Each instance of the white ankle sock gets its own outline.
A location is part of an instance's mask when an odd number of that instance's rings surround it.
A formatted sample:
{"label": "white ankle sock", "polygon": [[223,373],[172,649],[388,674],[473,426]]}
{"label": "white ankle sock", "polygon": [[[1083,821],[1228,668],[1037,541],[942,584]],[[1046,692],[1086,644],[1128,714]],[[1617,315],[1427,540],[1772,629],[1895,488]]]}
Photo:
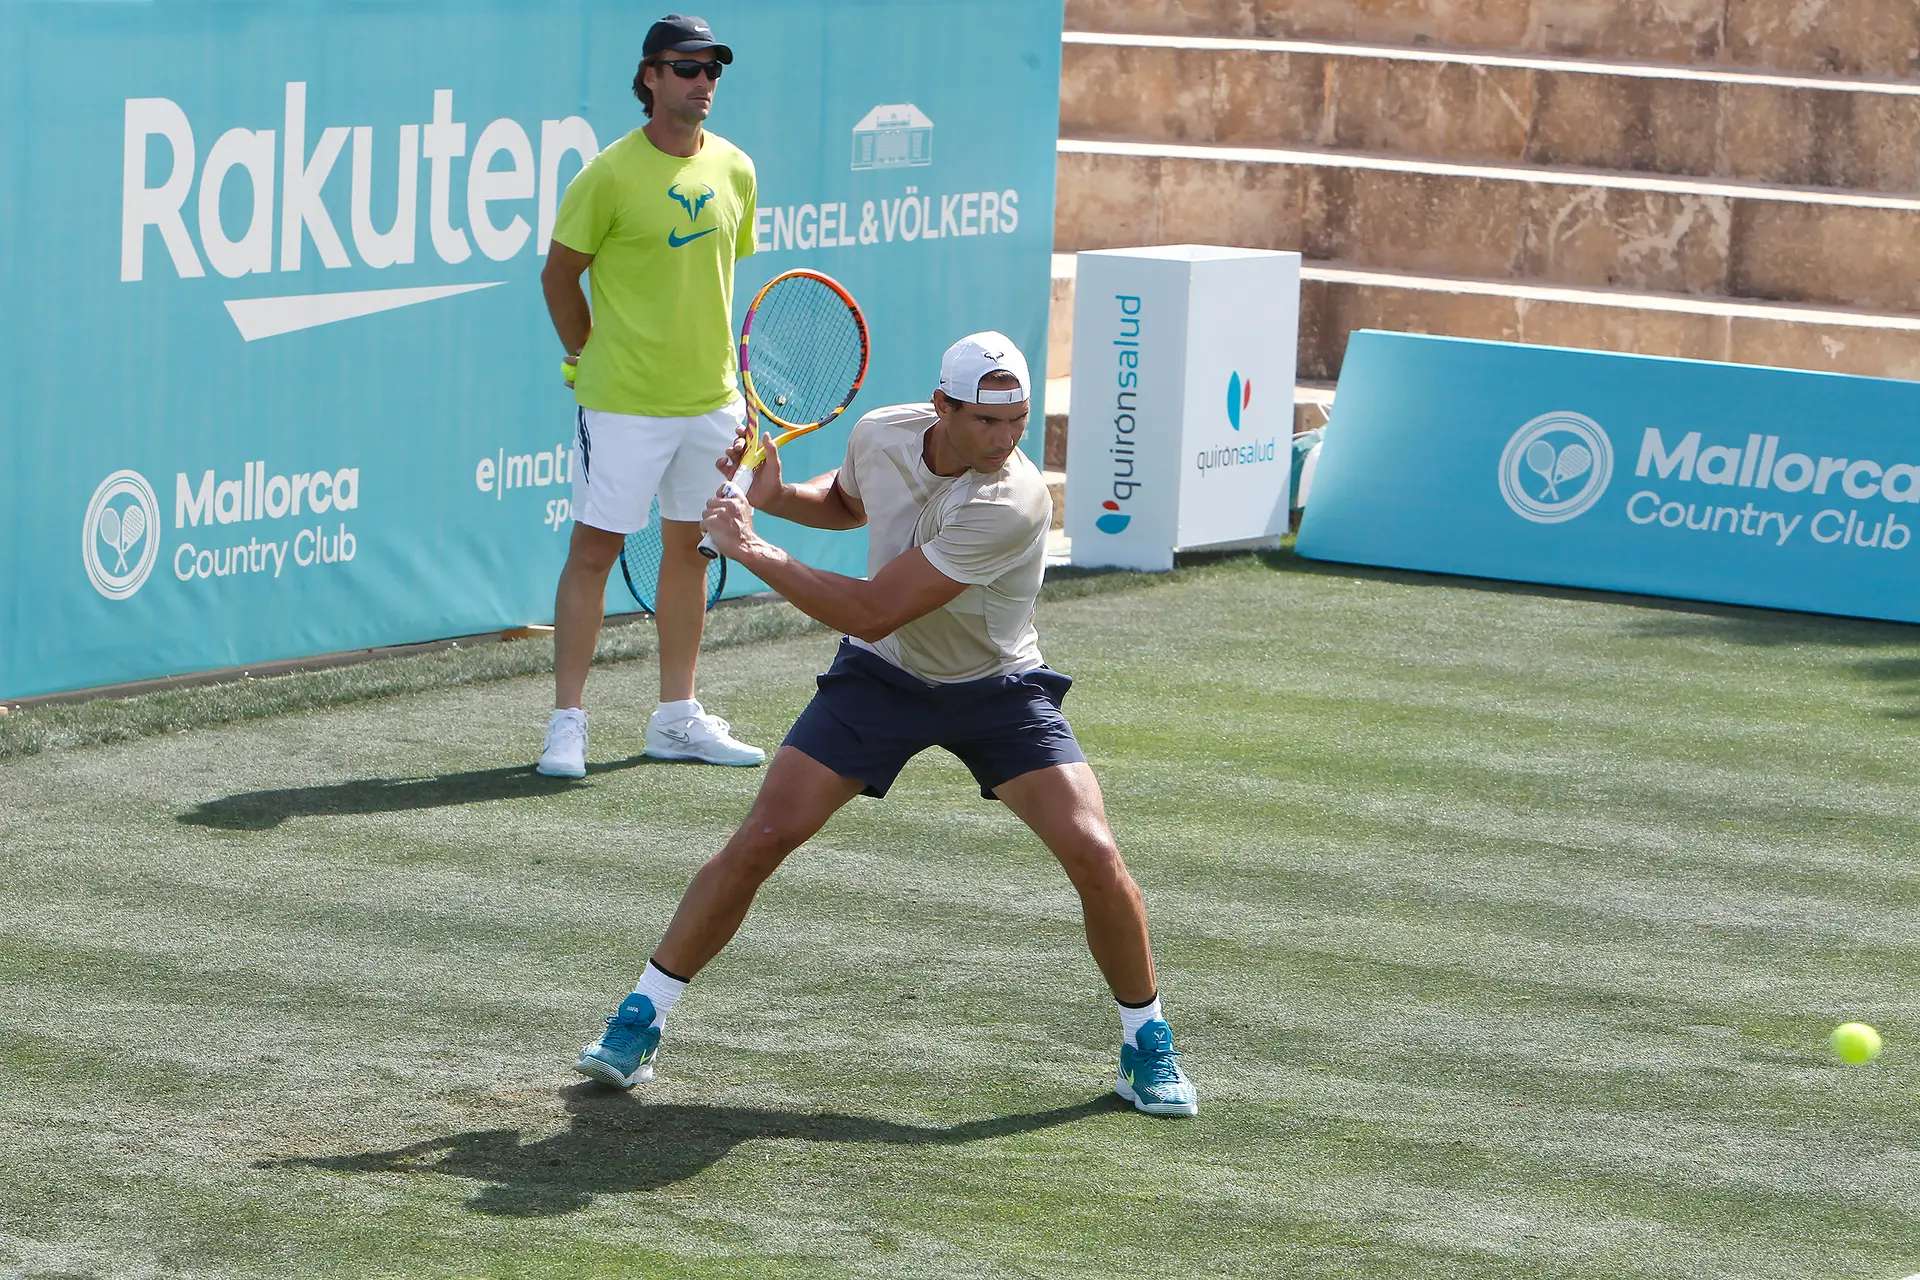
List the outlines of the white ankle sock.
{"label": "white ankle sock", "polygon": [[635,992],[647,996],[653,1003],[656,1013],[655,1026],[664,1025],[669,1013],[684,993],[688,984],[669,975],[649,961],[642,977],[636,985]]}
{"label": "white ankle sock", "polygon": [[1153,1000],[1143,1007],[1135,1008],[1117,1002],[1123,1030],[1123,1042],[1129,1045],[1135,1044],[1135,1037],[1140,1028],[1152,1020],[1164,1020],[1160,1000],[1157,993]]}
{"label": "white ankle sock", "polygon": [[670,722],[682,720],[703,714],[703,709],[697,698],[671,702],[660,702],[654,714],[657,719]]}

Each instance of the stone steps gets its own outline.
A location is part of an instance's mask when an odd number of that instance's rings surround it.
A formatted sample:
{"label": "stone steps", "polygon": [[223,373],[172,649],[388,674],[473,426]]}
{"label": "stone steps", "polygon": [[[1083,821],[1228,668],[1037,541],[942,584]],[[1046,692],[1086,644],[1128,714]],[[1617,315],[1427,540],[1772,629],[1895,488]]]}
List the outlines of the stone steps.
{"label": "stone steps", "polygon": [[1432,275],[1322,262],[1304,268],[1299,370],[1301,378],[1337,380],[1350,332],[1370,328],[1920,380],[1920,316],[1613,289],[1559,287],[1534,283]]}
{"label": "stone steps", "polygon": [[[1374,328],[1920,380],[1920,0],[1066,0],[1050,369],[1070,373],[1073,250],[1189,242],[1299,251],[1305,255],[1295,429],[1322,425],[1352,330]],[[1064,459],[1065,403],[1048,420],[1048,455]]]}
{"label": "stone steps", "polygon": [[1052,514],[1051,529],[1058,530],[1064,528],[1064,520],[1066,485],[1067,476],[1064,470],[1050,468],[1043,471],[1043,477],[1048,487],[1052,503]]}
{"label": "stone steps", "polygon": [[[1859,81],[1712,68],[1648,65],[1406,47],[1305,41],[1068,32],[1063,46],[1061,135],[1073,138],[1281,148],[1303,147],[1443,160],[1652,173],[1798,186],[1893,192],[1920,192],[1920,81]],[[1166,102],[1174,109],[1143,111],[1142,102]]]}
{"label": "stone steps", "polygon": [[[1920,316],[1611,289],[1573,288],[1532,283],[1392,271],[1325,261],[1304,264],[1298,374],[1302,382],[1301,404],[1318,402],[1310,392],[1337,381],[1349,332],[1363,327],[1423,333],[1920,380]],[[1049,372],[1070,375],[1074,257],[1054,254]],[[1064,465],[1066,399],[1057,397],[1049,382],[1047,453],[1051,465]],[[1296,418],[1297,431],[1321,424],[1304,413]]]}
{"label": "stone steps", "polygon": [[1920,312],[1920,253],[1913,246],[1920,197],[1633,173],[1435,160],[1293,148],[1061,139],[1055,245],[1060,250],[1190,242],[1303,251],[1311,259],[1360,262],[1387,270],[1565,285],[1821,304],[1853,309]]}
{"label": "stone steps", "polygon": [[1240,38],[1333,40],[1488,50],[1622,61],[1762,69],[1817,75],[1920,79],[1920,7],[1911,0],[1065,0],[1068,30]]}

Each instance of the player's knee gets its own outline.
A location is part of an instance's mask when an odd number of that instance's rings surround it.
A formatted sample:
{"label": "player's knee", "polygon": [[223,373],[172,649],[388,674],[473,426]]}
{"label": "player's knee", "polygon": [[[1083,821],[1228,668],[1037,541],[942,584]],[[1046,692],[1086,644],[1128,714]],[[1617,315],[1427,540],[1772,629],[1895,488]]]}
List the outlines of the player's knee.
{"label": "player's knee", "polygon": [[728,873],[757,884],[772,874],[788,854],[804,842],[805,834],[792,831],[775,822],[762,821],[756,814],[735,835],[719,858]]}
{"label": "player's knee", "polygon": [[604,534],[600,536],[576,536],[569,545],[568,568],[601,575],[607,574],[618,559],[624,541],[618,535]]}
{"label": "player's knee", "polygon": [[1089,830],[1077,833],[1054,852],[1076,884],[1089,888],[1107,888],[1132,881],[1110,832]]}
{"label": "player's knee", "polygon": [[702,537],[702,530],[697,522],[661,521],[662,557],[705,565],[705,557],[700,554],[699,547]]}

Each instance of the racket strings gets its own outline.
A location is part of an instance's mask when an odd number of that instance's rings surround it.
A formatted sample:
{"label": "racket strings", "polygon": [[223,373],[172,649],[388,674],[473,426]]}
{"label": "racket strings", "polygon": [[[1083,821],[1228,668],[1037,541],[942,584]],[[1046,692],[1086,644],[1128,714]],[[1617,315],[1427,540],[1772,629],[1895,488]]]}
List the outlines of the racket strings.
{"label": "racket strings", "polygon": [[[647,525],[626,537],[620,559],[621,571],[631,594],[645,613],[652,614],[657,611],[659,574],[664,552],[659,506],[656,500],[651,509]],[[726,561],[717,558],[706,563],[706,607],[710,609],[717,601],[725,585]]]}
{"label": "racket strings", "polygon": [[840,294],[824,283],[804,276],[780,281],[761,299],[755,310],[747,346],[748,372],[754,393],[769,416],[794,425],[817,423],[840,409],[852,395],[864,369],[865,340],[858,319]]}

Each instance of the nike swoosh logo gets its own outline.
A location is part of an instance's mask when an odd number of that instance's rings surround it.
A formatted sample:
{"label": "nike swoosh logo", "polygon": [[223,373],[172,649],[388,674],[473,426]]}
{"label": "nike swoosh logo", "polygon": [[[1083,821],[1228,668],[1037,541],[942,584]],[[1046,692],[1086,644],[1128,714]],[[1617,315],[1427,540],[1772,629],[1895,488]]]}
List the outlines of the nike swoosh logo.
{"label": "nike swoosh logo", "polygon": [[248,342],[397,309],[502,285],[504,281],[473,284],[230,300],[224,304],[244,340]]}
{"label": "nike swoosh logo", "polygon": [[668,730],[662,730],[662,735],[667,738],[683,745],[690,744],[692,735],[684,731]]}
{"label": "nike swoosh logo", "polygon": [[683,238],[670,230],[668,240],[671,247],[676,248],[682,247],[704,236],[712,234],[719,228],[711,228]]}

